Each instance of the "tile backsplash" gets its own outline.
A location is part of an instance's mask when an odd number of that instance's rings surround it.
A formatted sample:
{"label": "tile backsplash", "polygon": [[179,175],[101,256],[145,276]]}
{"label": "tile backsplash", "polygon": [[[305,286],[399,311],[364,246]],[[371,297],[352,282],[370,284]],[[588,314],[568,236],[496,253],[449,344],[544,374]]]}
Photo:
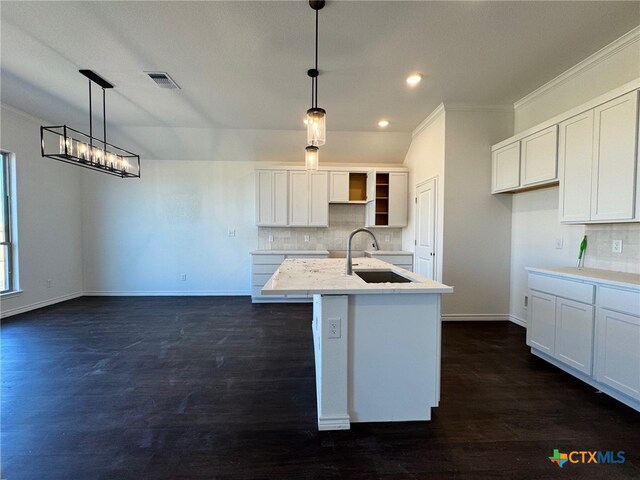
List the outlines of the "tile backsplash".
{"label": "tile backsplash", "polygon": [[[588,240],[584,263],[584,267],[604,269],[632,273],[640,273],[640,224],[636,223],[624,224],[587,225],[585,230]],[[622,240],[622,253],[612,253],[613,240]]]}
{"label": "tile backsplash", "polygon": [[[329,227],[258,227],[258,250],[317,250],[346,251],[347,238],[351,231],[365,225],[365,206],[358,204],[329,204]],[[381,250],[402,250],[402,228],[371,228],[377,239]],[[365,234],[359,234],[354,237],[353,250],[368,250],[371,246],[371,237]],[[309,240],[307,242],[304,236],[308,236]],[[271,235],[274,241],[268,240]]]}

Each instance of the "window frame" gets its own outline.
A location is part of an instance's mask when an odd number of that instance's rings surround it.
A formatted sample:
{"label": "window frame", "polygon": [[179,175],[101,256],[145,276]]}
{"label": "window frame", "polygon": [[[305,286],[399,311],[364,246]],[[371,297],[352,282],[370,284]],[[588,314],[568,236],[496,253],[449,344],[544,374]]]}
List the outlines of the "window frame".
{"label": "window frame", "polygon": [[[11,176],[12,172],[11,165],[12,155],[8,152],[0,150],[0,169],[3,175],[0,179],[3,183],[4,197],[1,199],[0,206],[3,210],[5,239],[0,241],[0,247],[6,246],[7,256],[5,259],[5,265],[7,282],[6,288],[0,291],[0,295],[6,295],[16,292],[16,283],[14,269],[15,264],[14,261],[13,224],[12,217],[12,180]],[[4,277],[5,272],[1,272]]]}

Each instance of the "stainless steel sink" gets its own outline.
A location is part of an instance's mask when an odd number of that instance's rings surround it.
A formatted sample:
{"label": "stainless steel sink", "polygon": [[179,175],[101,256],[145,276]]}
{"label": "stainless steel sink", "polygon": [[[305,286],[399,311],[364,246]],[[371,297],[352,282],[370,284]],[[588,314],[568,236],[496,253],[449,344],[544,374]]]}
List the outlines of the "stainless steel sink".
{"label": "stainless steel sink", "polygon": [[394,272],[390,270],[377,270],[373,271],[354,271],[353,273],[363,279],[367,283],[409,283],[414,281],[410,279]]}

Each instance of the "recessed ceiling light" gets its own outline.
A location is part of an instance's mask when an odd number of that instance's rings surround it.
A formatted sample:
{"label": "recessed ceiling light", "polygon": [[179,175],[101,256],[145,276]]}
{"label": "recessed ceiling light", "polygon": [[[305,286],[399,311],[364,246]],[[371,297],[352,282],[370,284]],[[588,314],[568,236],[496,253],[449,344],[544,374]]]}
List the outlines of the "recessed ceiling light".
{"label": "recessed ceiling light", "polygon": [[386,128],[389,124],[391,122],[387,121],[389,120],[383,119],[378,122],[378,126],[382,128]]}
{"label": "recessed ceiling light", "polygon": [[414,86],[418,84],[422,79],[423,75],[420,73],[414,73],[407,77],[406,81],[410,86]]}

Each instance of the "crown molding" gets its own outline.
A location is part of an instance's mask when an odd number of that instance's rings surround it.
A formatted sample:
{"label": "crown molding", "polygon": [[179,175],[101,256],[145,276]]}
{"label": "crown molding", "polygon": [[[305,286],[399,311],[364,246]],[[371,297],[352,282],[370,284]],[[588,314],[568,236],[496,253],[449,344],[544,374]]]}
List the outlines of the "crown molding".
{"label": "crown molding", "polygon": [[445,108],[444,103],[440,103],[427,117],[427,118],[420,123],[413,131],[411,135],[413,139],[418,135],[445,112]]}
{"label": "crown molding", "polygon": [[553,79],[514,103],[514,110],[521,108],[537,98],[546,94],[549,90],[562,84],[579,75],[585,71],[593,67],[632,44],[636,42],[640,41],[640,26],[638,26],[577,64]]}
{"label": "crown molding", "polygon": [[444,105],[445,111],[455,111],[478,112],[500,112],[513,113],[514,109],[513,104],[501,104],[489,105],[473,104],[457,103],[453,103],[445,102]]}

